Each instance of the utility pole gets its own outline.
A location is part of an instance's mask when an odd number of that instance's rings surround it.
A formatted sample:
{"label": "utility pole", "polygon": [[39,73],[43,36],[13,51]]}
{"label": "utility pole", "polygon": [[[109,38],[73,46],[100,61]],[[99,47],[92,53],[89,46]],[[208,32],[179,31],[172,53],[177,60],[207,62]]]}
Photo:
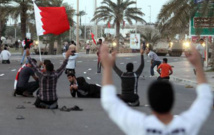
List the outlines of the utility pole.
{"label": "utility pole", "polygon": [[[135,32],[136,35],[137,33],[137,22],[136,20]],[[136,1],[136,9],[137,7],[137,0]]]}
{"label": "utility pole", "polygon": [[[97,18],[95,21],[95,40],[97,40]],[[97,6],[97,0],[95,0],[95,6],[94,13],[95,13]]]}
{"label": "utility pole", "polygon": [[76,46],[78,51],[79,51],[79,47],[80,49],[79,44],[79,0],[77,0],[77,21],[76,34]]}
{"label": "utility pole", "polygon": [[150,25],[151,23],[151,5],[147,6],[150,8],[150,17],[149,15],[150,21]]}

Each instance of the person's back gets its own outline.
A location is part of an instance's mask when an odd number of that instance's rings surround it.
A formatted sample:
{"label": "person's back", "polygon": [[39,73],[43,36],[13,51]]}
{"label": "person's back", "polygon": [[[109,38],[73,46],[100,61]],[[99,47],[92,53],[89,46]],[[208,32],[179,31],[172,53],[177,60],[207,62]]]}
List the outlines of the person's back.
{"label": "person's back", "polygon": [[1,56],[2,60],[9,60],[11,55],[11,53],[6,49],[8,48],[3,48],[5,49],[1,52]]}
{"label": "person's back", "polygon": [[27,86],[25,85],[29,82],[30,76],[33,76],[34,74],[33,70],[29,67],[26,66],[20,71],[18,79],[19,80],[17,84],[17,87],[22,87]]}

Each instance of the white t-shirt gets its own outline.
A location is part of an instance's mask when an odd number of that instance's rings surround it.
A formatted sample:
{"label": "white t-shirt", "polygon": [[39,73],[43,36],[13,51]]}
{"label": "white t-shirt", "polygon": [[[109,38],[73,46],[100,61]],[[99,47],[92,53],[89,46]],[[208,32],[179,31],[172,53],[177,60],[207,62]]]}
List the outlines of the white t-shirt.
{"label": "white t-shirt", "polygon": [[123,132],[128,135],[197,135],[202,125],[210,114],[213,102],[213,98],[211,88],[208,84],[202,84],[197,86],[197,98],[189,109],[181,114],[177,117],[174,117],[172,121],[167,125],[161,122],[156,116],[152,115],[148,116],[141,112],[134,110],[129,107],[122,101],[116,96],[116,89],[113,85],[109,85],[103,86],[101,92],[102,92],[101,97],[101,103],[104,109],[112,120],[116,123]]}
{"label": "white t-shirt", "polygon": [[[78,55],[78,53],[75,53],[74,56],[70,56],[68,59],[68,62],[66,66],[66,69],[75,69],[76,65],[76,59]],[[66,57],[64,52],[63,55],[64,59]]]}
{"label": "white t-shirt", "polygon": [[160,59],[155,52],[151,51],[150,51],[148,55],[149,58],[155,61],[162,61]]}
{"label": "white t-shirt", "polygon": [[201,55],[203,59],[204,57],[205,59],[205,52],[203,51],[205,51],[204,47],[200,44],[199,43],[196,47],[196,48]]}
{"label": "white t-shirt", "polygon": [[11,53],[7,50],[3,50],[1,53],[1,59],[4,60],[9,60],[10,59]]}

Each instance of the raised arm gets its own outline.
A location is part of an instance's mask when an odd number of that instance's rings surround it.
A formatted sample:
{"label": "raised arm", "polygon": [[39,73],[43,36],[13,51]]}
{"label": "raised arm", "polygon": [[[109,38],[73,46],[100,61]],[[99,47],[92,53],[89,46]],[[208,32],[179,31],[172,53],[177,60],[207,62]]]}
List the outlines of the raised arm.
{"label": "raised arm", "polygon": [[113,84],[112,75],[112,68],[114,64],[116,56],[115,52],[111,57],[108,52],[108,47],[105,45],[103,45],[101,49],[101,58],[104,69],[102,81],[102,85],[103,85],[101,92],[101,102],[102,106],[107,113],[111,120],[117,124],[122,131],[126,134],[134,133],[134,132],[138,131],[143,124],[145,116],[145,115],[141,113],[134,110],[133,110],[129,107],[116,96],[116,89]]}
{"label": "raised arm", "polygon": [[141,63],[139,67],[136,71],[135,74],[136,72],[137,76],[140,76],[141,72],[142,73],[144,66],[144,52],[141,46],[141,52],[140,50],[141,54]]}
{"label": "raised arm", "polygon": [[210,85],[208,85],[207,79],[206,79],[201,62],[201,57],[199,53],[194,46],[193,48],[192,46],[191,52],[187,52],[185,53],[187,58],[191,64],[195,67],[197,74],[196,72],[197,81],[198,85],[196,91],[197,89],[197,98],[189,109],[188,111],[184,112],[181,116],[185,118],[193,127],[192,128],[196,129],[200,129],[200,128],[207,118],[211,112],[211,110],[213,102],[213,96],[212,94]]}
{"label": "raised arm", "polygon": [[37,67],[36,63],[33,62],[31,57],[30,56],[29,50],[27,48],[26,53],[26,55],[29,62],[32,66],[32,67],[34,71],[36,75],[37,73],[38,78],[39,77],[43,74],[39,68]]}
{"label": "raised arm", "polygon": [[70,49],[66,52],[65,57],[65,59],[63,63],[60,68],[56,70],[56,73],[59,78],[60,76],[63,72],[67,64],[68,60],[69,56],[70,58],[71,53],[71,49]]}
{"label": "raised arm", "polygon": [[[116,62],[114,62],[113,68],[116,73],[120,78],[123,72],[117,67]],[[111,53],[113,54],[114,56],[115,54],[112,53],[114,53],[116,52]]]}

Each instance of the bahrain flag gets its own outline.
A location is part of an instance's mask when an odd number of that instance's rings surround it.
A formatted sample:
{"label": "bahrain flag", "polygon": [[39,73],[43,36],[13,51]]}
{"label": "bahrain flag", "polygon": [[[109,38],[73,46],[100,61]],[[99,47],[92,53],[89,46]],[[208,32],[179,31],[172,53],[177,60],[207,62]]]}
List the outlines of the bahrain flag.
{"label": "bahrain flag", "polygon": [[58,35],[65,32],[66,31],[70,29],[68,18],[66,12],[65,7],[37,7],[37,6],[34,1],[34,5],[35,17],[36,23],[37,35],[39,36],[43,35],[50,34]]}

